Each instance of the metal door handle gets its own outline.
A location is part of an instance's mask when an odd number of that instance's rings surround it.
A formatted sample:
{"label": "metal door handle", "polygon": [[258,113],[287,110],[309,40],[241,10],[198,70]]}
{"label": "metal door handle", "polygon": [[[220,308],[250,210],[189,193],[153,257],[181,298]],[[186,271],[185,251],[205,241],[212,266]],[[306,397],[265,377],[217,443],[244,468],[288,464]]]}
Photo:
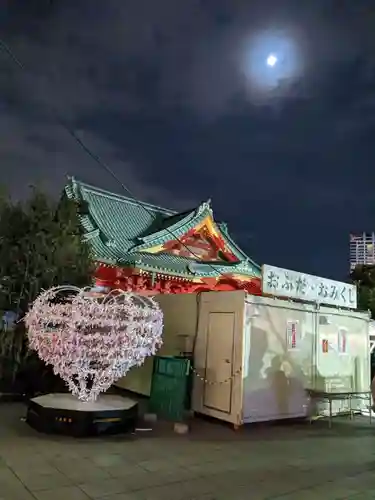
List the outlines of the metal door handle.
{"label": "metal door handle", "polygon": [[225,359],[225,363],[229,364],[232,362],[228,359]]}

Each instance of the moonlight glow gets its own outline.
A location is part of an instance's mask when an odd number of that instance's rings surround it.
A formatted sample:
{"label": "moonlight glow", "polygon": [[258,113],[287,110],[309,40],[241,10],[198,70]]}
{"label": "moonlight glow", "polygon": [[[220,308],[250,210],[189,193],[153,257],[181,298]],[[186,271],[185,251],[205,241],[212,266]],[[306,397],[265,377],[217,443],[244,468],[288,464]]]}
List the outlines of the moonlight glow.
{"label": "moonlight glow", "polygon": [[299,77],[302,71],[302,61],[298,48],[297,39],[294,38],[292,33],[285,32],[270,31],[268,32],[260,33],[246,40],[244,45],[242,65],[249,89],[254,98],[268,98],[271,91],[283,92]]}

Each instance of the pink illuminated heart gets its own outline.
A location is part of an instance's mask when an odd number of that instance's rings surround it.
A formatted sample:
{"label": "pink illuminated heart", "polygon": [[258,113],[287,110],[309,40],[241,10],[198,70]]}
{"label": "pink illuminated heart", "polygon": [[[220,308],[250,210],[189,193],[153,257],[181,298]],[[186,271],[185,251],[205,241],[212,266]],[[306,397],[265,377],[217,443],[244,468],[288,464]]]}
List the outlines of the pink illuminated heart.
{"label": "pink illuminated heart", "polygon": [[66,382],[71,392],[83,401],[95,401],[100,393],[105,391],[118,379],[125,376],[131,367],[142,365],[147,356],[154,355],[162,344],[163,314],[158,304],[153,299],[117,290],[105,295],[92,294],[86,290],[70,286],[53,288],[40,294],[25,317],[30,348],[36,351],[41,359],[47,364],[52,365],[54,372]]}

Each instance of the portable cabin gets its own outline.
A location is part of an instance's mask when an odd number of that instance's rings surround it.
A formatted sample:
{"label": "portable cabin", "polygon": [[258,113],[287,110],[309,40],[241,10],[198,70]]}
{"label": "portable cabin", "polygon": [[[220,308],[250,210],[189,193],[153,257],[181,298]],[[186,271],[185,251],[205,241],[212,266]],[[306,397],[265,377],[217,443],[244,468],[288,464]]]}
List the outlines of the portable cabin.
{"label": "portable cabin", "polygon": [[[195,368],[201,376],[194,381],[193,400],[193,410],[238,425],[246,423],[308,416],[311,407],[307,389],[328,392],[363,392],[369,390],[370,380],[368,331],[369,327],[369,315],[364,313],[272,298],[251,296],[241,292],[230,292],[218,294],[208,293],[201,296],[198,328],[194,354]],[[343,402],[338,401],[333,407],[333,413],[343,409]],[[321,404],[320,411],[326,411],[325,405]]]}
{"label": "portable cabin", "polygon": [[[369,317],[367,313],[268,297],[250,295],[243,291],[207,292],[196,295],[160,295],[156,297],[164,312],[164,345],[159,354],[166,355],[179,355],[184,352],[191,353],[194,363],[192,410],[237,425],[247,423],[308,416],[310,409],[308,390],[331,392],[368,392],[370,385],[369,331]],[[117,383],[119,387],[149,396],[152,374],[152,359],[148,359],[143,367],[132,369],[127,376]],[[333,413],[342,410],[345,403],[334,402]],[[320,410],[328,410],[323,403]]]}

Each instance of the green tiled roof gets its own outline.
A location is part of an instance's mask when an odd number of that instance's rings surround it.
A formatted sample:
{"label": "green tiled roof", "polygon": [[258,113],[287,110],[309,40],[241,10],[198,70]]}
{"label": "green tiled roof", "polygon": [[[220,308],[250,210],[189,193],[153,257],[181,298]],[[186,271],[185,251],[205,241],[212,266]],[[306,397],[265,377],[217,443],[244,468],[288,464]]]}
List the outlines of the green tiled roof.
{"label": "green tiled roof", "polygon": [[96,187],[71,179],[65,190],[66,195],[80,204],[80,219],[85,232],[85,239],[89,241],[96,259],[100,262],[122,266],[134,265],[145,270],[168,273],[181,276],[217,276],[217,274],[232,273],[243,274],[253,276],[260,276],[260,267],[247,257],[228,235],[225,224],[218,225],[229,248],[239,259],[240,263],[206,263],[165,253],[152,254],[141,251],[146,248],[159,245],[173,238],[177,239],[204,219],[207,215],[212,214],[209,202],[203,203],[196,209],[181,214],[127,197],[111,193]]}

